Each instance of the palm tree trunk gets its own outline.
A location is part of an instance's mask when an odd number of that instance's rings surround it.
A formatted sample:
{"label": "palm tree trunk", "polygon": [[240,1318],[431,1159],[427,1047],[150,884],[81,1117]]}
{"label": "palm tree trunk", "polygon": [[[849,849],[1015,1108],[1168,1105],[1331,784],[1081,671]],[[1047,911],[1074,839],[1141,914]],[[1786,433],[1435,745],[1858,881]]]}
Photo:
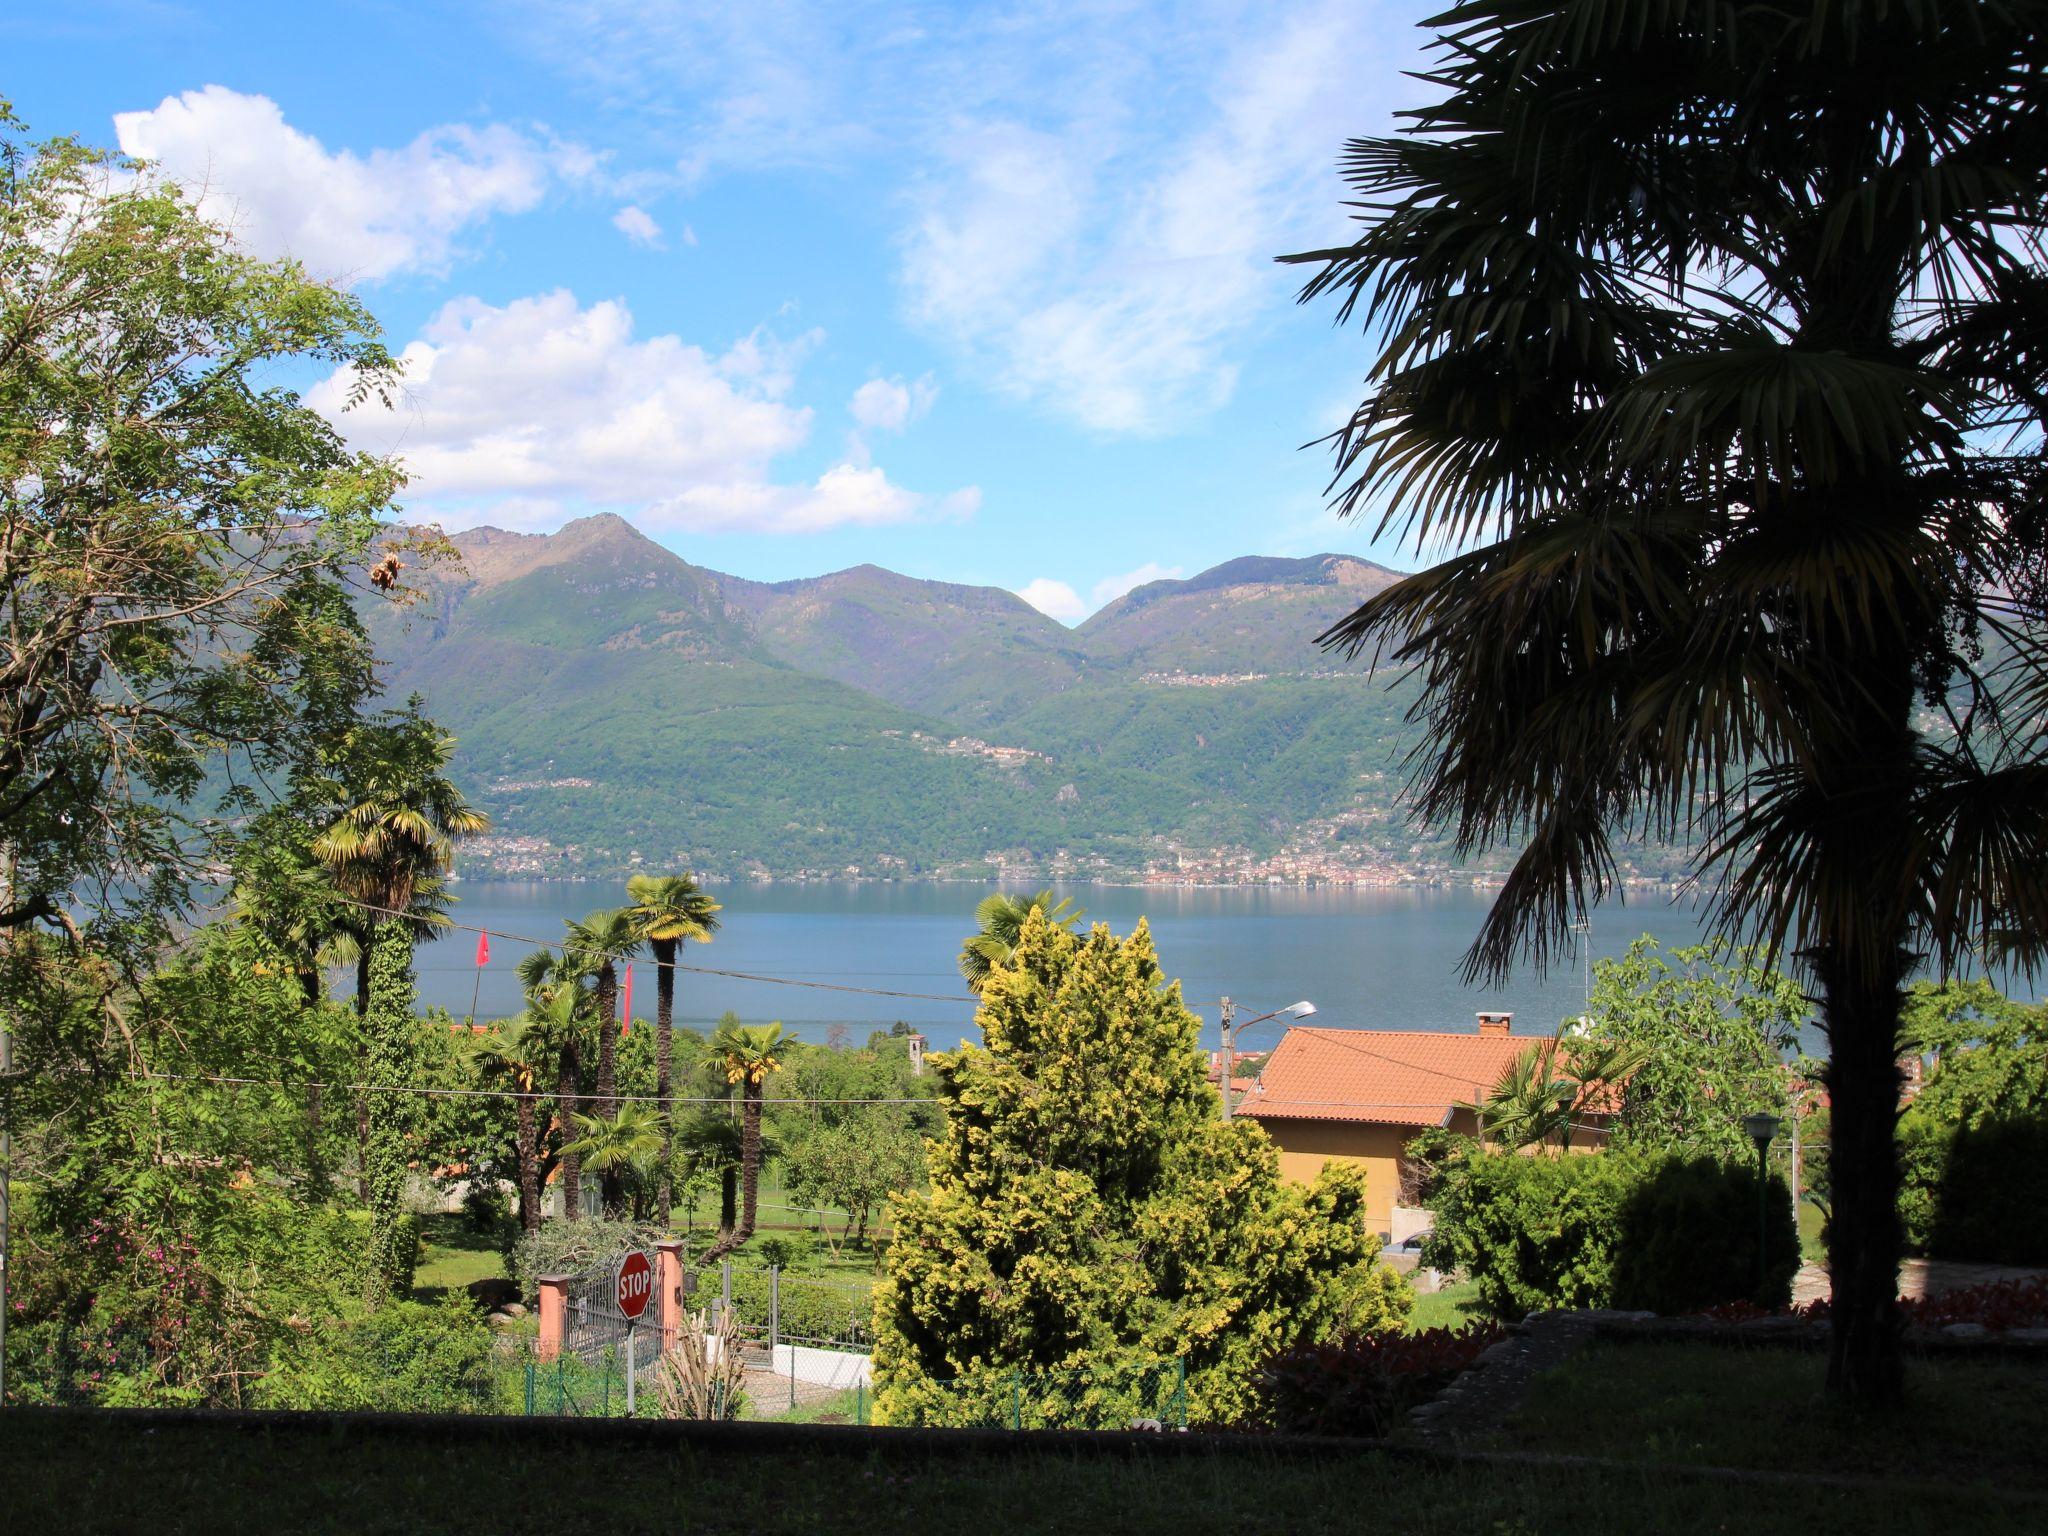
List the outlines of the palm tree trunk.
{"label": "palm tree trunk", "polygon": [[617,974],[613,962],[607,960],[599,968],[596,979],[595,1000],[599,1025],[596,1082],[596,1113],[608,1120],[615,1118],[618,1111],[616,1092],[617,990]]}
{"label": "palm tree trunk", "polygon": [[729,1234],[737,1229],[739,1170],[729,1163],[721,1171],[721,1212],[720,1219],[722,1232]]}
{"label": "palm tree trunk", "polygon": [[1832,1287],[1828,1391],[1838,1399],[1867,1405],[1897,1402],[1903,1393],[1901,1322],[1896,1302],[1904,1238],[1897,1205],[1901,1181],[1896,1136],[1901,1075],[1897,1058],[1901,990],[1909,959],[1901,949],[1876,975],[1854,975],[1848,967],[1823,956],[1817,966],[1823,980],[1825,1021],[1830,1040],[1830,1059],[1825,1075],[1831,1097],[1829,1258]]}
{"label": "palm tree trunk", "polygon": [[672,1046],[672,1023],[675,982],[675,963],[679,959],[680,941],[656,940],[652,942],[657,984],[656,1063],[657,1108],[662,1117],[660,1172],[657,1181],[657,1217],[660,1226],[665,1232],[671,1223],[673,1192],[671,1170],[673,1155]]}
{"label": "palm tree trunk", "polygon": [[[565,1045],[561,1055],[557,1087],[557,1117],[563,1148],[578,1137],[573,1118],[579,1107],[577,1086],[580,1064],[574,1042]],[[581,1171],[580,1155],[564,1150],[560,1154],[565,1219],[572,1221],[580,1218]]]}
{"label": "palm tree trunk", "polygon": [[744,1243],[753,1233],[756,1225],[760,1163],[762,1102],[760,1085],[750,1079],[743,1088],[742,1159],[743,1205],[737,1242]]}
{"label": "palm tree trunk", "polygon": [[516,1101],[516,1149],[520,1194],[519,1218],[522,1231],[530,1233],[540,1229],[541,1215],[537,1118],[535,1102],[528,1094],[532,1085],[523,1079],[519,1085],[521,1095]]}

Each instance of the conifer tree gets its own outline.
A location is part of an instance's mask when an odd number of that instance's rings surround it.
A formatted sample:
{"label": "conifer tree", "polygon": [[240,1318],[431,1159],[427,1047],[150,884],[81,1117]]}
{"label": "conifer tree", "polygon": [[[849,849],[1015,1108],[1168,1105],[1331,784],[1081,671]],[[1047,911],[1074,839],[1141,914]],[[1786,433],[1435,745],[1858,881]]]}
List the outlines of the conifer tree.
{"label": "conifer tree", "polygon": [[878,1413],[886,1423],[1071,1422],[1092,1391],[1154,1363],[1184,1361],[1191,1421],[1238,1421],[1252,1409],[1251,1377],[1264,1358],[1293,1345],[1398,1323],[1409,1301],[1405,1281],[1373,1264],[1378,1242],[1364,1227],[1365,1182],[1356,1168],[1332,1167],[1310,1188],[1281,1183],[1276,1149],[1255,1123],[1223,1120],[1205,1079],[1197,1021],[1162,975],[1146,925],[1121,940],[1100,924],[1083,938],[1032,911],[1011,954],[984,981],[977,1018],[986,1044],[932,1057],[947,1124],[930,1151],[931,1188],[892,1199],[895,1232],[877,1302],[874,1364]]}

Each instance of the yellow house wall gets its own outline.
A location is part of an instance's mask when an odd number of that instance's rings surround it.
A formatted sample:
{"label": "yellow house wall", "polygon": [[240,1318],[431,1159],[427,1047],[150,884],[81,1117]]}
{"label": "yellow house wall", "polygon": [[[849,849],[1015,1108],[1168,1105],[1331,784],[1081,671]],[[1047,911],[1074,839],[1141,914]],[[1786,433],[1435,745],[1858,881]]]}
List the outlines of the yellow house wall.
{"label": "yellow house wall", "polygon": [[1301,1183],[1311,1183],[1329,1160],[1362,1166],[1367,1178],[1367,1220],[1371,1229],[1384,1233],[1389,1229],[1397,1187],[1400,1148],[1418,1132],[1416,1127],[1328,1121],[1262,1119],[1261,1123],[1279,1150],[1282,1177]]}

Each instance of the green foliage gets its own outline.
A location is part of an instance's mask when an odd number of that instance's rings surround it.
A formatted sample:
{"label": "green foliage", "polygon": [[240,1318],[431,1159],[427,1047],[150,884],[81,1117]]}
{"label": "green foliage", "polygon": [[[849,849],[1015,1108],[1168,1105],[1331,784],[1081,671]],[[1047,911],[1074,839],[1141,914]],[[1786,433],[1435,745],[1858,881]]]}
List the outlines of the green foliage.
{"label": "green foliage", "polygon": [[1724,960],[1707,947],[1684,947],[1665,953],[1646,935],[1632,943],[1624,956],[1595,965],[1591,1015],[1594,1038],[1637,1048],[1641,1054],[1629,1072],[1612,1135],[1613,1147],[1649,1150],[1703,1146],[1737,1158],[1750,1149],[1742,1117],[1759,1111],[1785,1117],[1790,1114],[1786,1060],[1812,1010],[1800,987],[1746,951]]}
{"label": "green foliage", "polygon": [[386,390],[396,375],[369,311],[354,297],[310,279],[296,263],[254,261],[177,186],[64,138],[35,144],[0,102],[0,415],[0,721],[0,845],[11,875],[0,897],[0,926],[90,924],[100,942],[160,943],[257,798],[247,787],[227,790],[227,819],[200,799],[207,785],[288,774],[315,740],[375,691],[368,645],[347,588],[385,529],[378,519],[403,481],[396,462],[350,451],[334,426],[276,381],[306,368],[354,370],[357,394]]}
{"label": "green foliage", "polygon": [[1757,1267],[1758,1195],[1754,1170],[1718,1157],[1607,1152],[1575,1156],[1532,1156],[1495,1152],[1469,1158],[1451,1167],[1430,1206],[1436,1222],[1421,1257],[1434,1268],[1463,1270],[1477,1286],[1478,1311],[1507,1322],[1539,1309],[1605,1307],[1681,1312],[1740,1298],[1783,1306],[1799,1258],[1788,1189],[1775,1177],[1766,1186],[1771,1262],[1760,1292]]}
{"label": "green foliage", "polygon": [[1973,1126],[1989,1120],[2048,1114],[2048,1005],[2020,1003],[2004,996],[1984,980],[1915,983],[1909,991],[1902,1017],[1902,1039],[1907,1051],[1934,1059],[1914,1106],[1915,1111],[1944,1124]]}
{"label": "green foliage", "polygon": [[511,1271],[522,1296],[530,1301],[538,1297],[538,1279],[544,1275],[582,1273],[635,1248],[651,1251],[655,1243],[665,1240],[669,1234],[649,1224],[600,1217],[586,1220],[545,1222],[534,1232],[523,1234],[516,1240],[511,1257]]}
{"label": "green foliage", "polygon": [[[1687,1313],[1739,1298],[1772,1310],[1790,1305],[1792,1279],[1801,1259],[1789,1189],[1775,1173],[1767,1178],[1760,1198],[1755,1165],[1708,1155],[1658,1157],[1637,1170],[1637,1180],[1622,1203],[1613,1256],[1612,1306],[1670,1315]],[[1760,1221],[1767,1262],[1759,1279],[1758,1248]]]}
{"label": "green foliage", "polygon": [[1038,911],[1053,925],[1072,930],[1085,914],[1067,898],[1057,898],[1050,889],[1027,895],[1015,895],[998,891],[981,900],[975,911],[976,932],[963,942],[957,965],[971,992],[979,994],[994,968],[1009,961],[1026,919],[1031,912]]}
{"label": "green foliage", "polygon": [[407,1177],[410,1121],[409,1096],[400,1090],[415,1085],[417,1057],[411,939],[402,921],[380,922],[371,941],[370,1007],[363,1021],[364,1045],[363,1060],[368,1134],[363,1148],[372,1220],[369,1280],[375,1296],[401,1293],[417,1260],[417,1235],[408,1243],[401,1217]]}
{"label": "green foliage", "polygon": [[492,1361],[492,1335],[483,1317],[467,1297],[457,1295],[434,1304],[394,1301],[375,1308],[355,1307],[340,1317],[290,1332],[273,1353],[270,1368],[255,1390],[255,1406],[276,1409],[440,1413],[511,1410],[510,1393],[500,1402],[499,1372]]}
{"label": "green foliage", "polygon": [[818,1209],[837,1208],[847,1212],[846,1238],[857,1241],[866,1239],[870,1218],[892,1194],[919,1189],[925,1182],[925,1142],[918,1125],[895,1106],[865,1106],[858,1113],[811,1129],[790,1139],[784,1155],[785,1191],[798,1203]]}
{"label": "green foliage", "polygon": [[1915,1103],[1901,1118],[1899,1133],[1903,1181],[1900,1210],[1909,1250],[1932,1257],[1969,1262],[2048,1265],[2048,1117],[2040,1114],[1952,1121]]}
{"label": "green foliage", "polygon": [[1256,1364],[1290,1344],[1397,1324],[1408,1303],[1406,1283],[1372,1263],[1377,1245],[1364,1228],[1364,1181],[1356,1169],[1332,1167],[1307,1190],[1281,1181],[1276,1150],[1255,1124],[1217,1121],[1199,1046],[1199,1024],[1161,975],[1146,927],[1121,940],[1099,926],[1083,939],[1031,913],[1009,962],[992,974],[976,1015],[986,1045],[932,1057],[947,1126],[930,1154],[930,1189],[891,1200],[895,1231],[875,1305],[877,1413],[890,1422],[933,1422],[958,1386],[1007,1372],[1100,1374],[1185,1360],[1191,1417],[1221,1421],[1247,1411]]}

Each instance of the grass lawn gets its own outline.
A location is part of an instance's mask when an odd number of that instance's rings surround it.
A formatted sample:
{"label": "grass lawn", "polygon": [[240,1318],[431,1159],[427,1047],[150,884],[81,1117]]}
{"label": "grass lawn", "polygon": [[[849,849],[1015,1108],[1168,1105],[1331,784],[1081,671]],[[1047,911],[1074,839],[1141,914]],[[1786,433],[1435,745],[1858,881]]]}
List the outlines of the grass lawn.
{"label": "grass lawn", "polygon": [[1965,1490],[1944,1494],[1689,1482],[1657,1475],[1543,1467],[1426,1466],[1374,1454],[1298,1460],[1241,1448],[1204,1455],[1075,1456],[1018,1443],[1015,1452],[937,1457],[908,1446],[838,1456],[761,1448],[627,1445],[553,1437],[538,1425],[490,1439],[438,1436],[429,1422],[402,1431],[334,1430],[317,1421],[253,1432],[195,1424],[144,1428],[110,1413],[80,1423],[12,1414],[0,1429],[0,1514],[9,1528],[40,1533],[143,1530],[170,1533],[240,1529],[375,1536],[406,1532],[680,1531],[753,1535],[867,1529],[900,1533],[1115,1531],[1140,1536],[1222,1531],[1310,1535],[1367,1530],[1438,1536],[1600,1536],[1604,1533],[1733,1532],[1754,1536],[1971,1531],[1971,1536],[2040,1529],[2048,1506],[2015,1506]]}
{"label": "grass lawn", "polygon": [[1434,1328],[1457,1328],[1476,1318],[1477,1285],[1469,1282],[1446,1286],[1434,1293],[1418,1293],[1406,1325],[1406,1332],[1417,1332]]}
{"label": "grass lawn", "polygon": [[413,1296],[420,1300],[435,1300],[450,1292],[458,1292],[477,1279],[504,1277],[507,1273],[495,1234],[477,1233],[460,1214],[439,1214],[422,1217],[422,1250],[420,1263],[414,1275]]}
{"label": "grass lawn", "polygon": [[1499,1443],[1500,1447],[1743,1468],[1802,1469],[1940,1482],[1959,1491],[1977,1486],[2027,1490],[2044,1496],[2038,1529],[2048,1527],[2048,1367],[2032,1362],[1919,1358],[1909,1362],[1907,1403],[1898,1413],[1866,1417],[1843,1414],[1822,1399],[1824,1360],[1818,1353],[1647,1343],[1597,1345],[1535,1383],[1530,1397]]}

